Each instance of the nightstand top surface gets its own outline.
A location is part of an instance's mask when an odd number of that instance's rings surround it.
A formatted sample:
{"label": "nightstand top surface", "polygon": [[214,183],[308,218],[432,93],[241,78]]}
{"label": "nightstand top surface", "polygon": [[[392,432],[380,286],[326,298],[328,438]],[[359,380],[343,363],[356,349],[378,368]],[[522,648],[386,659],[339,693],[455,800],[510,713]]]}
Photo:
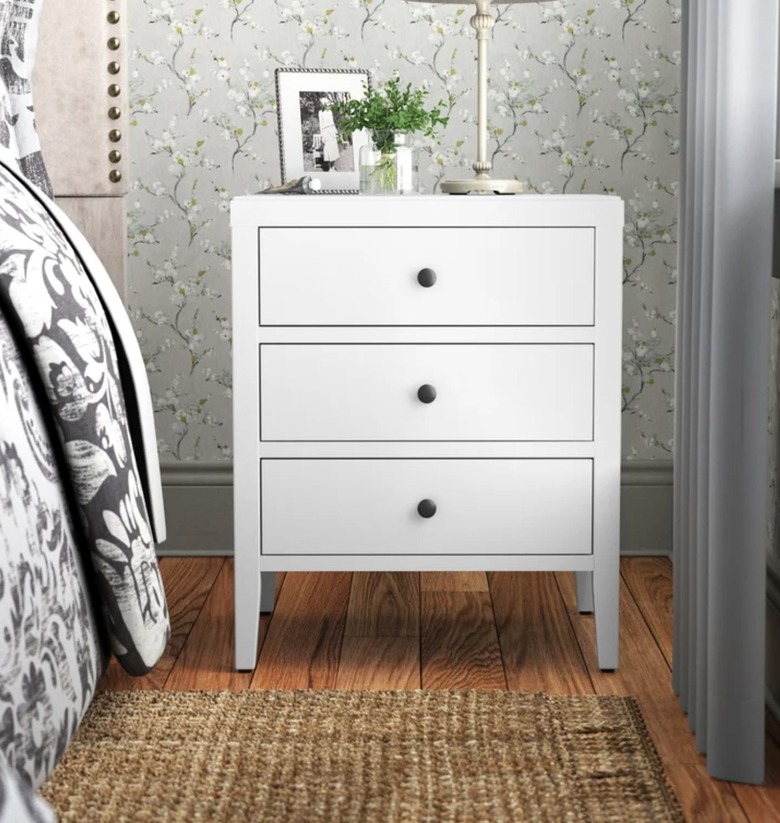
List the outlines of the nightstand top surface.
{"label": "nightstand top surface", "polygon": [[242,195],[231,200],[231,222],[232,226],[249,225],[278,226],[282,225],[361,226],[373,225],[418,226],[519,225],[593,225],[597,214],[614,220],[614,209],[623,210],[623,202],[618,196],[598,194],[576,194],[554,195],[528,194],[496,196],[476,195],[459,196],[449,195],[372,196],[327,194],[319,195],[261,195]]}

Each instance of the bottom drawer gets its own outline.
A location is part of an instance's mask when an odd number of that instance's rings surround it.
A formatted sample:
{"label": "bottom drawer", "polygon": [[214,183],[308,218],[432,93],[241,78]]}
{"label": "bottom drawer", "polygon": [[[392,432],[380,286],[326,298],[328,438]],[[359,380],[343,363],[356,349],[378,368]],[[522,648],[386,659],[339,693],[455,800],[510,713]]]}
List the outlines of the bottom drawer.
{"label": "bottom drawer", "polygon": [[590,554],[592,547],[592,459],[265,459],[261,461],[262,527],[262,554],[287,555],[566,554]]}

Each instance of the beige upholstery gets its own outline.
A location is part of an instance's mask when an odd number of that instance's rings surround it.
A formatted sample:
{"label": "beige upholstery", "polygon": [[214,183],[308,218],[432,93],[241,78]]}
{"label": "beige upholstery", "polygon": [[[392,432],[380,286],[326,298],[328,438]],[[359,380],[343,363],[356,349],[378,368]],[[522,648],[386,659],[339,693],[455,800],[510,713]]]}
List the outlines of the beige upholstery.
{"label": "beige upholstery", "polygon": [[[97,195],[117,196],[126,193],[126,171],[127,77],[124,3],[119,0],[46,0],[42,12],[37,59],[33,83],[38,132],[56,196]],[[122,141],[113,144],[107,135],[113,127],[122,131]],[[111,163],[107,156],[113,148],[124,154],[121,163]],[[110,120],[107,112],[113,105],[122,110],[119,120]],[[121,64],[119,73],[111,76],[106,68],[112,60]],[[109,181],[109,174],[113,169],[123,173],[119,184]],[[120,21],[113,25],[106,20],[109,10],[119,13]],[[108,86],[115,83],[121,89],[118,97],[109,97]],[[119,37],[120,48],[114,51],[108,48],[108,39]]]}
{"label": "beige upholstery", "polygon": [[102,262],[122,299],[126,304],[127,232],[127,221],[125,196],[56,196],[56,203],[68,216],[89,242]]}
{"label": "beige upholstery", "polygon": [[[42,11],[37,58],[33,81],[37,125],[44,159],[51,178],[57,203],[67,213],[98,252],[120,294],[126,295],[126,212],[124,197],[127,191],[127,106],[128,84],[126,50],[126,20],[124,0],[46,0]],[[119,130],[122,138],[116,143],[109,138],[111,130]],[[111,75],[108,70],[109,63],[118,63],[120,72]],[[112,83],[119,87],[119,95],[113,98],[108,91]],[[121,159],[114,163],[108,158],[111,151],[119,151]],[[119,119],[111,119],[107,113],[115,106],[119,111]],[[107,17],[112,11],[120,16],[118,22],[111,23]],[[118,38],[120,48],[110,49],[110,38]],[[116,183],[109,175],[118,173],[122,176]]]}

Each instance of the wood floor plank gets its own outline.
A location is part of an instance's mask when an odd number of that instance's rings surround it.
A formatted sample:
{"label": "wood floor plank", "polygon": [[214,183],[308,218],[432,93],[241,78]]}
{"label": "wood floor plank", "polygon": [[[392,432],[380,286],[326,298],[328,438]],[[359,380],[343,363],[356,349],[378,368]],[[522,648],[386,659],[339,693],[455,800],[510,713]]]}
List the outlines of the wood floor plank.
{"label": "wood floor plank", "polygon": [[247,688],[251,679],[251,673],[237,672],[234,667],[234,613],[233,606],[234,568],[232,558],[227,558],[224,563],[183,648],[165,683],[165,690],[236,690]]}
{"label": "wood floor plank", "polygon": [[596,663],[594,615],[582,615],[577,612],[573,575],[556,573],[556,579],[580,645],[590,677],[598,694],[631,695],[637,699],[650,734],[666,767],[666,772],[689,820],[737,821],[746,823],[747,819],[730,784],[708,779],[704,758],[696,752],[692,736],[671,685],[671,670],[625,582],[621,580],[620,605],[620,653],[619,668],[614,672],[601,672]]}
{"label": "wood floor plank", "polygon": [[280,591],[283,585],[286,576],[286,572],[277,572],[275,582],[275,603],[277,602],[280,594]]}
{"label": "wood floor plank", "polygon": [[780,720],[773,715],[771,711],[767,709],[765,716],[766,727],[767,735],[771,737],[779,746],[780,744]]}
{"label": "wood floor plank", "polygon": [[[720,823],[751,823],[736,796],[730,783],[714,780],[709,776],[704,758],[697,763],[664,761],[666,775],[682,806],[686,821],[693,823],[716,821]],[[753,823],[764,823],[764,818],[757,818]]]}
{"label": "wood floor plank", "polygon": [[420,688],[420,582],[418,573],[355,573],[352,578],[350,597],[336,683],[337,688],[397,689]]}
{"label": "wood floor plank", "polygon": [[287,689],[305,688],[324,689],[335,687],[352,575],[348,573],[306,573],[296,572],[287,574],[268,627],[250,688]]}
{"label": "wood floor plank", "polygon": [[495,617],[508,686],[512,690],[543,691],[554,694],[585,694],[593,692],[593,687],[564,603],[552,573],[503,573],[488,574]]}
{"label": "wood floor plank", "polygon": [[162,689],[181,651],[225,561],[225,557],[165,557],[160,559],[159,564],[169,610],[171,633],[165,652],[153,670],[145,676],[134,677],[126,673],[115,658],[111,658],[100,688],[114,691]]}
{"label": "wood floor plank", "polygon": [[758,786],[743,784],[732,784],[736,796],[742,808],[752,823],[778,823],[780,819],[780,746],[772,737],[768,735],[766,749],[766,772],[764,785]]}
{"label": "wood floor plank", "polygon": [[421,688],[421,678],[419,636],[381,637],[344,636],[336,682],[336,689],[361,689],[406,690]]}
{"label": "wood floor plank", "polygon": [[488,592],[438,592],[421,592],[421,639],[422,687],[428,689],[507,689],[490,596]]}
{"label": "wood floor plank", "polygon": [[344,637],[419,637],[420,624],[419,589],[419,574],[408,572],[353,573]]}
{"label": "wood floor plank", "polygon": [[660,557],[635,557],[622,564],[622,574],[630,590],[653,634],[669,666],[672,666],[672,635],[673,617],[672,594],[672,567],[670,558]]}
{"label": "wood floor plank", "polygon": [[421,591],[488,591],[488,581],[485,572],[422,572],[421,577]]}

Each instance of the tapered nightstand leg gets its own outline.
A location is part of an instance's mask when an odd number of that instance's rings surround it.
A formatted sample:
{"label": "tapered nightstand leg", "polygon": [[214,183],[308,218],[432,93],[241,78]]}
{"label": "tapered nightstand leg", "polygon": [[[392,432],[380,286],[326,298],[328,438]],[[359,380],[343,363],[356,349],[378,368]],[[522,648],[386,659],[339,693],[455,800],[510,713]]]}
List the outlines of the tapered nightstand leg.
{"label": "tapered nightstand leg", "polygon": [[619,559],[616,553],[614,557],[609,557],[596,566],[593,576],[593,590],[598,667],[602,670],[615,670],[618,666],[619,632],[619,598],[620,586]]}
{"label": "tapered nightstand leg", "polygon": [[236,554],[235,607],[235,668],[242,671],[250,671],[254,669],[256,662],[259,627],[259,616],[261,599],[260,574],[256,567],[256,563],[244,555]]}
{"label": "tapered nightstand leg", "polygon": [[260,613],[272,613],[275,600],[275,588],[276,572],[262,572],[260,575]]}
{"label": "tapered nightstand leg", "polygon": [[576,596],[577,604],[577,608],[580,613],[592,613],[594,609],[593,582],[593,573],[585,571],[583,572],[575,572]]}
{"label": "tapered nightstand leg", "polygon": [[259,498],[258,465],[237,459],[234,464],[234,503],[236,510],[234,515],[235,625],[235,668],[242,671],[252,671],[256,664],[261,601],[261,581],[259,536],[260,532],[259,513],[257,502]]}

